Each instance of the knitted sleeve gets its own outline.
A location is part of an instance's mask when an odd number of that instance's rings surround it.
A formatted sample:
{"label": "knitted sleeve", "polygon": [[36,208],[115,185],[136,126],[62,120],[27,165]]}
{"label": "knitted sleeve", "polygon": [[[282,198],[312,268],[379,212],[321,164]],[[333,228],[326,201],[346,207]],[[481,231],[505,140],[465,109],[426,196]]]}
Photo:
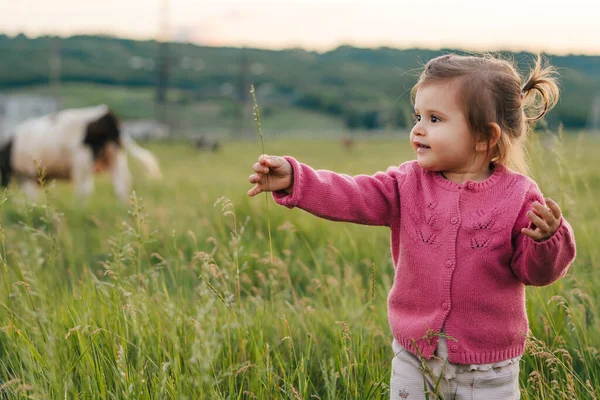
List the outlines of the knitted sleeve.
{"label": "knitted sleeve", "polygon": [[539,242],[521,233],[523,227],[531,228],[532,224],[525,214],[531,209],[533,201],[537,201],[544,205],[544,199],[536,184],[532,184],[526,195],[513,230],[513,241],[515,252],[512,259],[511,266],[517,277],[526,285],[542,286],[549,285],[565,275],[576,254],[575,240],[572,228],[566,220],[562,217],[557,231],[549,239]]}
{"label": "knitted sleeve", "polygon": [[406,164],[396,167],[391,167],[385,172],[379,172],[372,176],[364,175],[351,176],[326,170],[315,170],[291,157],[285,156],[293,168],[294,179],[293,192],[289,195],[283,191],[273,192],[273,196],[276,202],[289,208],[298,207],[315,215],[329,220],[350,222],[368,225],[388,226],[400,217],[400,198],[399,189],[409,171]]}

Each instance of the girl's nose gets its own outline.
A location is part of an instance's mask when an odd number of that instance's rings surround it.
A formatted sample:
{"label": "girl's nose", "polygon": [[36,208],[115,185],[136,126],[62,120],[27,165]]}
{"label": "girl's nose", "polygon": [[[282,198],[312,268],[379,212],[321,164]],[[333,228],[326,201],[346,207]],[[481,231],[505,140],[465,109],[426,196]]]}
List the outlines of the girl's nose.
{"label": "girl's nose", "polygon": [[413,127],[412,132],[413,134],[417,136],[423,136],[425,135],[425,131],[423,127],[422,127],[420,123],[418,123]]}

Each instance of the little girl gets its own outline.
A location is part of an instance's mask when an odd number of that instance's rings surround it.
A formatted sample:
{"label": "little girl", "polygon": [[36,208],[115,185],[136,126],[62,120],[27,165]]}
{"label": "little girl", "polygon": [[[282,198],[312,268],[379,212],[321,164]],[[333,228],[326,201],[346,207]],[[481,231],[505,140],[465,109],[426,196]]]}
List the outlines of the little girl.
{"label": "little girl", "polygon": [[525,301],[525,285],[546,286],[562,277],[575,257],[575,242],[572,229],[553,200],[543,197],[536,183],[525,175],[527,169],[523,147],[531,122],[540,119],[558,100],[558,91],[552,67],[542,67],[540,58],[524,84],[512,63],[491,57],[457,56],[450,53],[429,61],[412,91],[415,122],[409,138],[417,159],[372,175],[349,176],[325,170],[315,170],[291,157],[261,156],[248,180],[255,185],[248,193],[252,197],[268,189],[279,204],[289,207],[299,207],[319,217],[368,225],[388,226],[391,231],[391,249],[395,271],[394,283],[388,297],[388,318],[394,339],[390,399],[432,399],[439,376],[438,395],[444,399],[519,399],[519,361],[524,349],[528,328]]}

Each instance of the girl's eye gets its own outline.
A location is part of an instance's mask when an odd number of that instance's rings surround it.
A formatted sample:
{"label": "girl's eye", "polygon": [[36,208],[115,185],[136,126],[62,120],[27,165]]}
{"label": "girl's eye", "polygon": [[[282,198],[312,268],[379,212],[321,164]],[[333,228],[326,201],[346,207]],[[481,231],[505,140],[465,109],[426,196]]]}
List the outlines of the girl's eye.
{"label": "girl's eye", "polygon": [[434,122],[439,122],[442,120],[438,119],[440,118],[434,115],[432,115],[431,118],[431,122],[436,123]]}
{"label": "girl's eye", "polygon": [[421,120],[421,116],[419,114],[413,113],[413,119],[415,123],[420,122]]}

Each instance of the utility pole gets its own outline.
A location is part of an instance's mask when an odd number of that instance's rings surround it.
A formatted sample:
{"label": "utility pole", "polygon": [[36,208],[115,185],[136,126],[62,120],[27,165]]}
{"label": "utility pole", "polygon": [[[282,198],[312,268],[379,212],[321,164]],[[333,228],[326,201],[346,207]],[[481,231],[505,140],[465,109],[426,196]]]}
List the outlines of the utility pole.
{"label": "utility pole", "polygon": [[160,25],[157,43],[157,60],[156,64],[157,70],[157,79],[155,105],[155,117],[162,123],[167,123],[168,88],[169,68],[169,47],[168,43],[169,39],[168,30],[168,4],[169,0],[161,0],[159,15],[159,21]]}
{"label": "utility pole", "polygon": [[594,99],[592,103],[591,109],[589,115],[588,124],[591,129],[597,133],[600,133],[600,93],[598,93]]}
{"label": "utility pole", "polygon": [[239,64],[240,68],[237,83],[233,92],[235,112],[233,125],[232,128],[232,137],[239,138],[247,136],[248,126],[248,122],[246,118],[246,112],[248,104],[250,86],[248,77],[249,75],[249,62],[246,52],[242,49],[239,60]]}
{"label": "utility pole", "polygon": [[61,39],[58,37],[51,39],[51,46],[49,58],[49,83],[51,95],[55,99],[57,107],[60,109],[61,70],[61,58],[60,54],[61,48]]}

